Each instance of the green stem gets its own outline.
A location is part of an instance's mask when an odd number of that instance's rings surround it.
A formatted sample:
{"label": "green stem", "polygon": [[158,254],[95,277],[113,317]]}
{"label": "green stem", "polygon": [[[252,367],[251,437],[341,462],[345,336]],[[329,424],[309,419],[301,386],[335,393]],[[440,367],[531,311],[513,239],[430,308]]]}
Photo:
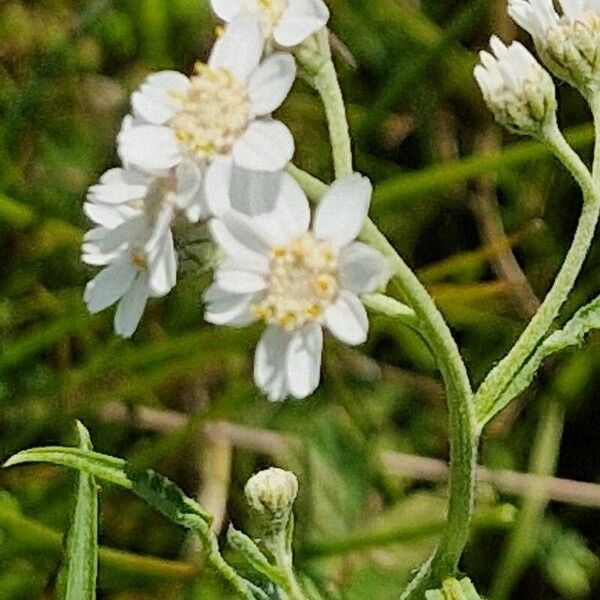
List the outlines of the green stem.
{"label": "green stem", "polygon": [[311,81],[320,95],[326,112],[334,163],[336,179],[353,173],[352,148],[348,122],[346,116],[344,100],[338,81],[334,63],[330,60],[326,60]]}
{"label": "green stem", "polygon": [[[369,219],[362,232],[361,239],[380,251],[388,260],[392,270],[392,283],[414,311],[419,323],[421,333],[428,343],[440,367],[447,391],[451,453],[450,468],[450,493],[447,524],[435,553],[402,598],[421,598],[432,577],[439,581],[454,574],[467,541],[474,508],[476,458],[478,442],[473,396],[467,371],[457,346],[445,321],[431,297],[415,275],[385,237]],[[345,107],[336,72],[329,60],[316,69],[315,86],[324,103],[332,137],[331,141],[336,162],[336,177],[347,175],[352,169],[351,147]],[[311,182],[311,191],[317,187]]]}
{"label": "green stem", "polygon": [[[585,165],[564,138],[555,123],[546,133],[545,142],[572,174],[583,191],[584,201],[582,212],[572,245],[551,290],[533,318],[514,346],[506,356],[488,375],[477,392],[476,397],[477,417],[480,428],[493,416],[496,402],[551,327],[574,286],[588,253],[593,240],[600,212],[600,194],[594,181]],[[598,109],[594,115],[598,126]],[[598,164],[598,154],[594,162]]]}
{"label": "green stem", "polygon": [[201,538],[204,553],[208,562],[229,584],[239,597],[248,600],[254,600],[255,598],[248,583],[225,561],[220,552],[218,541],[215,535],[208,524],[203,522],[198,524],[199,526],[193,531]]}
{"label": "green stem", "polygon": [[392,283],[413,308],[419,321],[421,333],[428,343],[438,363],[446,387],[449,417],[450,448],[451,452],[448,521],[437,549],[428,569],[423,573],[415,590],[404,598],[418,598],[428,584],[429,574],[439,581],[454,574],[467,541],[474,507],[476,458],[478,443],[474,408],[469,378],[458,348],[446,323],[431,297],[415,275],[372,222],[368,221],[361,236],[362,240],[379,250],[391,262],[393,269]]}
{"label": "green stem", "polygon": [[307,599],[296,577],[293,566],[292,558],[285,549],[285,541],[281,540],[280,548],[279,548],[273,553],[276,565],[280,568],[285,577],[287,584],[285,587],[285,591],[290,600],[307,600]]}

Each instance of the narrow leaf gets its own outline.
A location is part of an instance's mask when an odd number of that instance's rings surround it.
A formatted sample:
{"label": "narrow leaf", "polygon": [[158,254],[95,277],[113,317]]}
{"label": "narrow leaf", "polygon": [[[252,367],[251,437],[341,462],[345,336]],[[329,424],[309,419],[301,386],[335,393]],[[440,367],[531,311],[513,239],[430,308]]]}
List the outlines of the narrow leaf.
{"label": "narrow leaf", "polygon": [[112,483],[132,491],[153,508],[175,523],[192,531],[201,538],[207,560],[236,591],[239,597],[249,600],[267,600],[265,594],[255,586],[241,577],[236,572],[221,556],[217,538],[210,529],[211,517],[192,499],[188,497],[172,482],[151,470],[142,471],[131,466],[124,460],[86,450],[74,448],[48,447],[23,451],[12,457],[5,463],[5,467],[34,462],[56,464],[81,471],[98,479]]}
{"label": "narrow leaf", "polygon": [[[62,600],[96,600],[96,585],[98,562],[98,489],[93,476],[84,472],[79,472],[78,479],[76,505],[67,537],[65,562],[59,576],[58,591],[58,597]],[[78,421],[77,426],[81,449],[85,451],[93,451],[91,440],[88,432],[84,425]]]}
{"label": "narrow leaf", "polygon": [[493,405],[477,407],[479,424],[482,427],[501,411],[517,396],[529,387],[543,362],[552,355],[570,347],[579,346],[583,343],[586,336],[592,331],[600,328],[600,296],[578,311],[568,323],[560,330],[555,332],[539,345],[537,349]]}
{"label": "narrow leaf", "polygon": [[50,463],[78,470],[93,476],[97,479],[108,482],[132,491],[156,510],[175,523],[189,529],[197,530],[200,524],[203,530],[211,521],[210,515],[204,511],[198,503],[184,494],[181,489],[166,478],[151,470],[140,470],[133,467],[125,460],[82,449],[58,447],[46,447],[22,451],[9,459],[4,466],[8,467],[28,463]]}

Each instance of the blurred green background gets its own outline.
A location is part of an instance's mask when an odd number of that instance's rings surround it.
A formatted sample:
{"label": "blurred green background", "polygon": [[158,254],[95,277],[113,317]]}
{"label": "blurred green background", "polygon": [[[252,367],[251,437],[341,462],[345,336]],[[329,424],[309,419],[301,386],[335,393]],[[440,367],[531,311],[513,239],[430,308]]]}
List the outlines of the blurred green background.
{"label": "blurred green background", "polygon": [[[87,224],[81,210],[86,188],[116,162],[114,138],[132,90],[153,70],[173,68],[186,72],[208,52],[216,23],[205,0],[3,0],[0,4],[0,459],[28,446],[74,442],[73,418],[85,421],[98,449],[159,470],[225,520],[244,527],[247,517],[241,488],[256,469],[273,464],[293,469],[301,480],[295,553],[300,571],[328,598],[392,600],[433,546],[445,512],[445,487],[430,465],[411,457],[448,458],[444,397],[430,353],[416,336],[386,320],[374,320],[368,346],[356,352],[327,339],[322,387],[310,400],[271,405],[252,387],[250,358],[260,330],[218,330],[203,323],[200,295],[211,277],[186,264],[177,287],[166,300],[152,302],[133,341],[121,341],[112,334],[112,311],[90,318],[82,302],[83,285],[93,272],[79,262],[79,243]],[[535,143],[506,135],[493,123],[471,78],[477,54],[493,31],[507,40],[520,35],[508,19],[504,0],[329,0],[336,58],[349,107],[358,167],[377,183],[371,214],[427,285],[450,322],[476,383],[509,347],[551,283],[571,240],[581,197],[566,172]],[[526,496],[527,485],[481,485],[473,536],[461,567],[492,600],[599,598],[598,569],[600,488],[588,487],[583,501],[575,484],[563,480],[561,502]],[[482,462],[489,468],[555,474],[561,478],[600,483],[598,394],[600,357],[599,338],[545,366],[534,387],[488,429],[482,443]],[[113,600],[227,598],[183,533],[129,495],[108,489],[102,493],[101,543],[129,554],[102,553],[100,598]],[[51,598],[72,499],[72,475],[47,466],[0,473],[0,600]],[[297,137],[296,164],[326,180],[332,175],[323,111],[313,92],[299,81],[280,113]],[[586,103],[569,87],[559,85],[561,122],[579,151],[589,158],[591,134]],[[600,291],[600,246],[595,245],[564,318]]]}

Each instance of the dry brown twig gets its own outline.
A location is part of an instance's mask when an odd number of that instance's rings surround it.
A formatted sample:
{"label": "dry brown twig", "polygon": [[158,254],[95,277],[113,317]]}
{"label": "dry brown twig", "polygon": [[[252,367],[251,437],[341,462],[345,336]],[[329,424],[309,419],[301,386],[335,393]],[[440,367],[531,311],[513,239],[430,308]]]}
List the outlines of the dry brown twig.
{"label": "dry brown twig", "polygon": [[[545,477],[505,470],[498,471],[478,467],[478,482],[492,484],[499,492],[521,496],[527,495],[531,489],[539,486],[547,490],[549,498],[554,501],[590,508],[600,508],[600,485],[590,483],[552,477]],[[235,447],[270,456],[278,460],[295,447],[301,449],[302,441],[294,435],[254,428],[223,421],[216,421],[204,425],[204,434],[213,439],[219,439]],[[125,405],[118,403],[111,403],[103,406],[99,414],[102,421],[109,423],[118,423],[129,422],[142,429],[155,432],[169,432],[183,427],[188,423],[189,417],[180,413],[140,407],[130,411]],[[444,461],[384,450],[379,453],[378,459],[384,474],[431,482],[445,482],[448,478],[448,466]]]}

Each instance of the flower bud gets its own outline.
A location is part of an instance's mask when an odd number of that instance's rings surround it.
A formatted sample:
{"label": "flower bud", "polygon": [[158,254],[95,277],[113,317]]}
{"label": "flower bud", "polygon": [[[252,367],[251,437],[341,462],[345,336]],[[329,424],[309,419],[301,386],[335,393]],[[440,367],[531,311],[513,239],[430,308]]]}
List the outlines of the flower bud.
{"label": "flower bud", "polygon": [[600,4],[595,0],[560,0],[560,14],[554,7],[552,0],[509,0],[509,13],[513,20],[531,34],[539,54],[545,64],[556,76],[577,88],[588,98],[597,91],[600,84],[600,66],[597,60],[597,56],[600,49]]}
{"label": "flower bud", "polygon": [[245,494],[248,502],[255,515],[259,517],[261,530],[273,533],[283,530],[287,523],[298,492],[298,481],[293,473],[277,468],[271,468],[261,471],[250,478],[245,487]]}
{"label": "flower bud", "polygon": [[485,51],[480,53],[481,63],[475,69],[475,77],[482,91],[485,100],[498,122],[513,132],[528,135],[541,136],[545,128],[555,122],[557,105],[554,84],[550,76],[523,45],[514,41],[510,46],[506,46],[494,35],[490,42],[493,54]]}

